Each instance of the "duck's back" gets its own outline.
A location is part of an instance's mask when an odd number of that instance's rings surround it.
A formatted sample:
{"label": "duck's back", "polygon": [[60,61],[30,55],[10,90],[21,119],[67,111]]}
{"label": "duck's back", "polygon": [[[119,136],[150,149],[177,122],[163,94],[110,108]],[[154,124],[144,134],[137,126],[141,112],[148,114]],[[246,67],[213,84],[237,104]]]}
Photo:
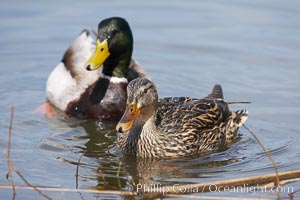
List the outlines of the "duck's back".
{"label": "duck's back", "polygon": [[172,97],[164,98],[159,100],[159,105],[158,112],[161,117],[161,128],[165,131],[171,130],[175,128],[176,125],[178,132],[184,132],[190,128],[196,128],[197,130],[201,130],[220,125],[220,124],[225,122],[228,118],[230,114],[229,108],[227,103],[223,101],[223,94],[222,89],[220,85],[215,85],[211,93],[206,97],[202,99],[199,99],[187,97]]}
{"label": "duck's back", "polygon": [[223,101],[223,94],[220,86],[216,85],[211,94],[204,98],[200,99],[185,97],[173,97],[160,99],[159,102],[157,122],[157,128],[159,129],[160,137],[166,143],[163,145],[170,146],[164,150],[167,150],[166,155],[171,155],[175,152],[178,156],[191,155],[198,153],[204,153],[216,150],[225,144],[226,138],[226,123],[230,117],[231,113],[226,102]]}
{"label": "duck's back", "polygon": [[170,98],[166,98],[160,99],[158,111],[160,116],[160,127],[163,131],[171,134],[177,132],[184,133],[191,130],[191,129],[200,132],[205,129],[212,128],[219,125],[227,120],[230,114],[230,112],[227,103],[221,100],[213,99],[197,99],[186,97],[174,97]]}

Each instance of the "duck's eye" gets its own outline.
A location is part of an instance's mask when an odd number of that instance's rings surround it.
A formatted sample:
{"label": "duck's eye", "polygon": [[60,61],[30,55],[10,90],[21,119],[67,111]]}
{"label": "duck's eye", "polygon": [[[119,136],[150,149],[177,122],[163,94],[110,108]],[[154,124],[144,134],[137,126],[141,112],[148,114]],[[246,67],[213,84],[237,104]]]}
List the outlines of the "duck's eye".
{"label": "duck's eye", "polygon": [[130,109],[131,114],[133,111],[134,113],[134,110],[132,106]]}
{"label": "duck's eye", "polygon": [[111,34],[113,36],[120,32],[120,31],[116,29],[112,31]]}
{"label": "duck's eye", "polygon": [[104,48],[102,48],[101,47],[100,52],[103,52],[104,50]]}
{"label": "duck's eye", "polygon": [[143,93],[147,93],[148,92],[148,88],[147,88],[143,90]]}

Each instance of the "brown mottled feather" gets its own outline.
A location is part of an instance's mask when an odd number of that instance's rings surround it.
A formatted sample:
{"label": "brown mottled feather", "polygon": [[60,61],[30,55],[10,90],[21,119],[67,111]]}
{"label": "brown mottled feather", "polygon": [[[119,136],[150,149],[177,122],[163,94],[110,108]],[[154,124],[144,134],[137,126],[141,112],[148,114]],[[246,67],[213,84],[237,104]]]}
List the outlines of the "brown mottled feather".
{"label": "brown mottled feather", "polygon": [[[159,99],[157,103],[157,109],[153,108],[154,114],[144,124],[138,119],[129,132],[123,133],[119,133],[118,138],[118,146],[125,154],[133,154],[142,157],[165,158],[183,157],[188,156],[216,151],[228,143],[235,138],[238,129],[248,116],[246,110],[231,112],[227,104],[223,99],[223,93],[220,85],[216,85],[211,94],[205,98],[200,99],[185,97],[172,97]],[[141,89],[143,92],[152,83],[150,82],[137,80],[135,83],[130,83],[128,87],[128,99],[130,101],[136,98],[137,102],[143,98],[140,92],[132,91]],[[145,102],[151,97],[147,95],[144,99]],[[155,88],[151,92],[155,96]]]}

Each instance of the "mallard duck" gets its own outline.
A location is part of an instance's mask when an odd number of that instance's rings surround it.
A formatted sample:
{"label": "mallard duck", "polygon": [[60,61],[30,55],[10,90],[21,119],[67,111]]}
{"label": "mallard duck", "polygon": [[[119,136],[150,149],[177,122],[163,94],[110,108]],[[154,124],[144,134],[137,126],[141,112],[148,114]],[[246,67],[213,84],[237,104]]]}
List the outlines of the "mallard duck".
{"label": "mallard duck", "polygon": [[211,93],[207,97],[200,99],[185,97],[172,97],[159,99],[155,85],[149,79],[139,78],[130,82],[127,87],[127,93],[128,95],[125,112],[116,127],[118,134],[117,145],[122,152],[126,154],[132,154],[140,157],[163,158],[174,158],[191,156],[216,151],[234,139],[240,126],[246,121],[248,114],[247,110],[230,111],[227,103],[223,99],[222,87],[219,85],[215,85]]}
{"label": "mallard duck", "polygon": [[85,30],[73,41],[65,53],[61,62],[55,68],[49,76],[46,87],[46,95],[51,104],[63,111],[69,114],[77,116],[86,116],[96,118],[111,120],[119,120],[124,112],[127,94],[126,93],[126,88],[129,81],[138,77],[148,77],[138,63],[132,58],[133,44],[133,37],[129,25],[125,19],[118,17],[113,17],[104,20],[99,23],[96,44],[90,35],[89,31]]}

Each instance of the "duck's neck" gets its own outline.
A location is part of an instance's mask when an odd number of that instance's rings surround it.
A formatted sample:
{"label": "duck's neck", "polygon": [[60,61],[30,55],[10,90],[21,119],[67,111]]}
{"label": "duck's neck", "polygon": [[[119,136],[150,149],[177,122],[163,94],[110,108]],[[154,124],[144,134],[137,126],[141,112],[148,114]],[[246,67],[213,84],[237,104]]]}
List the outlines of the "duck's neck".
{"label": "duck's neck", "polygon": [[127,83],[127,77],[128,67],[130,63],[131,57],[127,56],[123,59],[110,59],[103,64],[103,69],[102,74],[100,78],[95,84],[94,88],[90,96],[90,103],[92,104],[96,104],[100,102],[104,97],[111,82],[112,80],[115,84],[122,83]]}
{"label": "duck's neck", "polygon": [[160,117],[156,112],[151,115],[150,116],[147,121],[143,121],[140,116],[136,121],[135,121],[128,134],[127,142],[130,144],[135,144],[133,145],[136,149],[138,144],[139,143],[146,143],[151,137],[151,140],[158,139],[157,134],[157,126],[159,122],[160,118]]}
{"label": "duck's neck", "polygon": [[[157,108],[159,106],[155,105],[154,106],[147,109],[148,108],[143,108],[143,110],[139,117],[136,120],[133,125],[134,128],[136,125],[136,129],[141,130],[138,132],[131,128],[130,133],[131,134],[136,134],[140,135],[142,133],[147,135],[148,134],[156,134],[156,128],[160,122],[160,115],[157,109]],[[142,128],[139,128],[140,127]]]}
{"label": "duck's neck", "polygon": [[130,51],[122,55],[118,58],[114,57],[108,58],[108,59],[104,64],[102,73],[107,76],[121,78],[126,78],[127,76],[128,70],[130,63],[131,59],[131,55],[132,53]]}
{"label": "duck's neck", "polygon": [[143,127],[144,124],[137,119],[134,123],[129,132],[122,133],[118,133],[118,140],[117,144],[119,148],[120,148],[122,152],[127,154],[136,155],[137,151],[137,147],[140,135],[142,131]]}
{"label": "duck's neck", "polygon": [[161,139],[157,133],[157,128],[156,119],[157,119],[155,115],[153,115],[146,121],[141,121],[141,119],[137,119],[134,123],[129,132],[130,133],[126,133],[118,140],[119,144],[118,144],[124,153],[135,155],[141,155],[139,156],[145,155],[146,157],[147,151],[151,152],[152,147],[153,149],[153,144],[155,144],[159,142],[160,141],[156,141]]}

